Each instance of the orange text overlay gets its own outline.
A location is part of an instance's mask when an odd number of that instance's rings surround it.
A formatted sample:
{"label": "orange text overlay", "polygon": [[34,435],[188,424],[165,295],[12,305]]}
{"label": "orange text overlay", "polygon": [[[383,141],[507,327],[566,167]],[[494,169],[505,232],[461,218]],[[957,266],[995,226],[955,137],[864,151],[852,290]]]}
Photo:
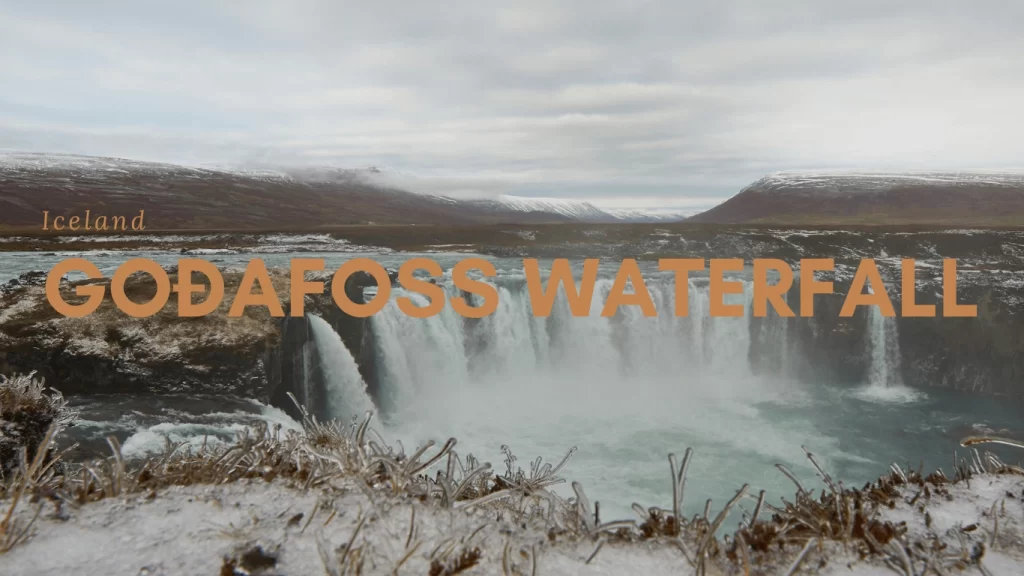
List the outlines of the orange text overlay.
{"label": "orange text overlay", "polygon": [[[148,317],[160,312],[175,292],[179,317],[206,316],[218,308],[225,298],[225,285],[220,270],[206,259],[179,259],[177,283],[173,284],[163,267],[151,259],[128,260],[117,269],[110,283],[110,295],[116,307],[131,317]],[[560,286],[573,316],[589,316],[598,274],[598,259],[584,259],[581,278],[576,279],[568,259],[554,259],[546,283],[537,259],[524,259],[523,265],[534,316],[550,316]],[[737,317],[745,315],[744,305],[726,303],[726,295],[744,293],[743,281],[727,278],[725,273],[745,270],[743,259],[660,259],[658,270],[675,273],[675,317],[688,316],[688,274],[708,270],[710,316]],[[330,284],[331,297],[343,311],[354,317],[367,317],[380,312],[390,299],[391,281],[387,270],[374,260],[359,258],[347,261],[336,271]],[[105,285],[82,283],[73,288],[84,303],[69,303],[60,292],[61,279],[70,272],[82,272],[89,280],[103,277],[99,269],[85,258],[65,259],[50,271],[46,284],[47,300],[58,313],[68,317],[83,317],[96,311],[107,294]],[[781,317],[798,316],[784,296],[793,287],[795,274],[786,261],[756,258],[753,263],[752,315],[766,317],[769,305]],[[457,263],[451,272],[452,284],[462,292],[480,296],[478,305],[472,305],[463,297],[451,297],[448,302],[455,312],[468,318],[481,318],[496,312],[499,293],[493,285],[469,276],[472,270],[487,278],[497,275],[492,262],[470,257]],[[415,274],[419,270],[434,278],[444,275],[441,266],[430,258],[414,258],[403,263],[396,278],[401,288],[427,296],[429,304],[420,306],[404,295],[396,300],[402,313],[423,319],[440,313],[446,305],[445,289]],[[239,318],[247,307],[265,307],[274,318],[287,315],[262,259],[249,261],[227,314]],[[628,259],[622,261],[600,315],[612,317],[620,307],[637,306],[646,317],[658,314],[636,260]],[[859,264],[839,316],[851,317],[859,306],[877,306],[884,317],[897,315],[874,260],[865,259]],[[833,259],[802,259],[800,263],[797,309],[802,317],[814,316],[814,296],[833,293],[833,282],[815,280],[815,273],[834,270]],[[290,263],[289,316],[303,316],[306,295],[325,293],[325,282],[306,280],[306,273],[324,271],[324,259],[292,259]],[[900,315],[908,317],[936,317],[937,305],[916,303],[914,259],[902,260]],[[956,303],[956,260],[943,261],[942,317],[976,317],[977,306]],[[377,293],[368,303],[351,301],[344,289],[346,280],[357,271],[367,273],[377,281]],[[135,302],[125,294],[125,281],[135,273],[149,274],[156,283],[155,295],[146,303]],[[205,276],[208,282],[192,283],[195,272]],[[200,303],[193,302],[195,294],[206,296]],[[769,283],[770,273],[777,275],[777,282]]]}

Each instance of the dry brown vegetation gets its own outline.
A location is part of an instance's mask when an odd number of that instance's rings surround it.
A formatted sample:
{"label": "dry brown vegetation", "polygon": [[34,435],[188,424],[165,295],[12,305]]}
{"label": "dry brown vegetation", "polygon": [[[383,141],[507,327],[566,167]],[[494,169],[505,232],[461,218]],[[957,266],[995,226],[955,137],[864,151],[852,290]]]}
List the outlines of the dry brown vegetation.
{"label": "dry brown vegetation", "polygon": [[[869,562],[885,563],[901,575],[949,574],[973,566],[983,571],[984,546],[963,536],[975,528],[963,527],[958,548],[932,535],[911,534],[905,525],[884,519],[882,512],[900,505],[922,506],[932,498],[950,498],[950,487],[983,475],[1024,473],[993,455],[972,449],[969,460],[958,460],[952,479],[940,470],[927,476],[894,465],[890,474],[860,488],[846,488],[822,469],[811,452],[806,454],[826,488],[816,495],[783,465],[778,469],[795,483],[796,496],[776,506],[766,502],[763,490],[755,499],[745,485],[716,512],[710,499],[701,513],[687,519],[682,513],[687,471],[693,452],[688,449],[681,462],[669,455],[673,499],[668,508],[633,506],[641,520],[602,521],[596,504],[592,506],[580,483],[572,482],[575,497],[565,500],[548,489],[563,480],[557,475],[574,451],[556,465],[535,460],[525,472],[506,447],[505,473],[495,473],[489,464],[456,454],[454,438],[439,447],[430,442],[410,455],[389,446],[370,428],[370,417],[350,425],[318,421],[307,413],[301,432],[258,426],[240,433],[235,444],[193,450],[169,441],[164,454],[138,462],[125,462],[117,442],[111,438],[111,457],[77,465],[57,466],[60,457],[45,449],[22,450],[15,473],[0,486],[0,501],[5,507],[0,525],[0,553],[31,537],[32,523],[45,507],[81,506],[103,499],[138,493],[154,499],[163,487],[202,484],[225,484],[247,479],[283,482],[298,488],[331,490],[332,479],[356,479],[368,494],[395,497],[453,511],[483,508],[518,525],[543,525],[550,545],[591,543],[593,549],[586,561],[591,563],[606,544],[627,545],[645,541],[676,546],[694,573],[793,574],[814,555],[819,563],[837,549]],[[481,562],[482,550],[470,542],[473,536],[436,548],[429,559],[429,574],[450,575],[466,572]],[[348,544],[333,550],[323,546],[319,551],[327,574],[362,574],[369,543],[354,544],[368,516],[362,510]],[[536,549],[512,550],[510,543],[502,553],[505,574],[536,573]],[[274,559],[277,552],[252,547],[224,559],[223,575]],[[722,525],[744,498],[756,503],[737,531],[722,535]],[[414,507],[404,553],[395,571],[419,549]],[[65,420],[53,421],[40,446],[48,448]],[[38,397],[38,384],[19,385],[14,395]],[[18,506],[34,506],[29,521],[16,522]],[[965,446],[988,442],[1019,443],[997,438],[965,439]],[[306,519],[299,513],[288,523],[308,525],[319,510],[314,509]]]}
{"label": "dry brown vegetation", "polygon": [[65,400],[60,392],[47,388],[43,380],[35,378],[33,374],[10,377],[0,374],[0,479],[9,477],[17,467],[20,453],[25,451],[27,460],[34,459],[44,440],[47,430],[53,426],[64,427],[75,418],[75,413],[67,408]]}
{"label": "dry brown vegetation", "polygon": [[7,498],[11,501],[0,520],[0,553],[5,552],[26,538],[34,520],[23,526],[14,519],[13,514],[19,503],[47,472],[52,472],[60,457],[52,455],[51,450],[55,434],[76,418],[76,413],[67,408],[66,402],[60,392],[46,388],[43,380],[34,378],[34,374],[9,376],[0,375],[0,499]]}

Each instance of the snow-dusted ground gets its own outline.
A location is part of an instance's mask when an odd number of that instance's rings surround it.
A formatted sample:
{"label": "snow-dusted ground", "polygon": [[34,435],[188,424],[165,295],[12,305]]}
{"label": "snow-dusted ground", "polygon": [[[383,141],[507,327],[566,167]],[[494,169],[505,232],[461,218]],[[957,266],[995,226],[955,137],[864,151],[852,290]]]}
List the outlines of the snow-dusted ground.
{"label": "snow-dusted ground", "polygon": [[[66,519],[57,518],[49,505],[36,524],[37,535],[1,558],[2,574],[39,575],[78,573],[112,575],[179,575],[218,574],[225,557],[256,544],[279,553],[277,565],[269,574],[310,575],[326,573],[320,547],[331,556],[350,539],[364,516],[366,521],[355,536],[352,551],[361,548],[367,559],[364,574],[390,574],[408,552],[415,549],[398,572],[402,574],[427,574],[433,558],[447,562],[463,551],[478,547],[484,556],[471,574],[501,574],[506,543],[512,543],[511,563],[522,573],[531,573],[533,549],[537,554],[537,574],[655,574],[676,572],[686,564],[679,550],[666,544],[605,546],[589,566],[585,562],[595,547],[589,541],[551,546],[542,526],[521,527],[497,520],[494,511],[450,511],[404,499],[375,494],[373,500],[351,480],[339,481],[331,495],[317,491],[304,492],[263,480],[219,486],[172,487],[157,494],[109,499],[65,511]],[[410,539],[410,523],[416,523]],[[22,515],[35,512],[24,508]]]}
{"label": "snow-dusted ground", "polygon": [[[513,573],[531,574],[536,560],[536,574],[676,574],[693,572],[682,552],[671,542],[608,543],[587,563],[596,546],[594,540],[559,537],[552,541],[541,523],[512,525],[494,508],[448,510],[362,488],[352,479],[341,479],[328,490],[299,491],[280,482],[244,481],[230,485],[174,487],[154,493],[109,499],[56,513],[49,503],[35,524],[36,536],[0,558],[2,574],[34,575],[82,573],[112,575],[185,575],[218,573],[224,561],[258,545],[276,555],[276,565],[264,574],[325,574],[325,561],[332,566],[348,541],[365,557],[364,574],[390,574],[400,565],[399,574],[426,574],[435,559],[445,564],[466,550],[479,549],[483,556],[470,574],[503,574],[506,548]],[[917,487],[907,487],[895,508],[881,512],[881,518],[908,525],[908,543],[943,544],[945,557],[982,553],[983,573],[972,567],[970,573],[1010,576],[1024,574],[1024,477],[1016,475],[980,475],[965,483],[949,486],[948,495],[937,489],[929,497],[917,496]],[[884,565],[881,559],[862,560],[833,541],[809,550],[796,573],[861,576],[906,573]],[[800,550],[790,545],[770,567],[760,567],[752,573],[785,574]],[[911,568],[912,574],[923,574],[924,562],[916,561]],[[23,506],[19,513],[26,521],[35,509]],[[725,567],[728,572],[742,573],[742,567]],[[962,573],[947,566],[942,573]],[[715,566],[708,574],[723,573]]]}
{"label": "snow-dusted ground", "polygon": [[[948,557],[957,557],[963,551],[982,554],[980,563],[987,574],[994,576],[1012,576],[1024,574],[1024,477],[1017,475],[995,475],[985,474],[973,477],[969,483],[960,483],[949,487],[949,496],[933,493],[931,498],[920,497],[911,505],[920,490],[915,487],[902,490],[904,499],[896,508],[882,511],[881,518],[895,523],[906,522],[910,540],[925,543],[936,543],[944,547],[943,554]],[[852,568],[836,561],[830,569],[821,571],[829,576],[899,574],[898,570],[876,565],[854,564]],[[911,566],[915,575],[924,573],[924,567],[920,561]],[[958,573],[947,568],[943,573]],[[980,573],[976,567],[970,573]]]}
{"label": "snow-dusted ground", "polygon": [[[948,496],[933,493],[931,499],[921,497],[913,504],[882,511],[882,518],[896,523],[905,522],[910,534],[933,537],[947,546],[947,552],[954,553],[960,549],[961,537],[967,542],[969,548],[985,546],[981,562],[992,575],[1024,575],[1024,477],[1010,474],[998,475],[984,474],[975,476],[969,481],[950,486]],[[919,492],[918,488],[903,489],[904,498],[913,499]]]}

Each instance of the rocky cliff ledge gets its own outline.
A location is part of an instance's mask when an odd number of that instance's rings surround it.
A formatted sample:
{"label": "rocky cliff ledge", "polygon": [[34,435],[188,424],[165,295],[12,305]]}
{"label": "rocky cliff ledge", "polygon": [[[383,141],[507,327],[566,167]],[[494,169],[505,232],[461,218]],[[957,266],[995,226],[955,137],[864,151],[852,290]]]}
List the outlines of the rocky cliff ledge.
{"label": "rocky cliff ledge", "polygon": [[[939,315],[928,318],[901,317],[898,269],[891,265],[880,267],[898,316],[884,321],[892,323],[896,341],[892,361],[893,377],[906,385],[921,388],[940,388],[1005,397],[1024,398],[1024,308],[1019,303],[1024,290],[1016,284],[986,278],[985,271],[969,270],[958,286],[958,303],[977,305],[977,318],[943,318],[942,271],[933,269],[918,270],[916,304],[934,304]],[[878,344],[871,317],[867,308],[858,308],[851,317],[841,317],[840,313],[850,288],[850,275],[855,264],[850,262],[833,275],[835,294],[816,296],[813,318],[790,318],[784,322],[773,314],[751,322],[750,364],[764,373],[784,372],[805,381],[855,385],[869,382],[873,347]],[[798,279],[786,296],[795,313],[800,315]]]}
{"label": "rocky cliff ledge", "polygon": [[[735,258],[776,258],[795,264],[802,258],[835,258],[835,295],[816,297],[814,318],[751,320],[750,366],[764,373],[781,373],[815,383],[863,384],[872,364],[870,315],[862,308],[851,319],[838,316],[860,258],[876,258],[898,311],[900,304],[900,258],[917,258],[917,302],[942,304],[942,258],[958,258],[958,302],[978,305],[977,318],[894,318],[899,354],[892,368],[905,384],[1024,398],[1024,232],[971,231],[967,230],[902,232],[877,230],[691,230],[598,227],[576,231],[589,232],[586,243],[565,243],[562,236],[547,238],[540,229],[515,250],[515,255],[652,259],[660,257]],[[262,307],[249,308],[242,318],[227,318],[227,304],[204,318],[179,318],[173,298],[160,314],[143,320],[124,316],[107,300],[95,314],[83,319],[62,318],[45,301],[42,273],[28,274],[0,289],[0,373],[34,372],[69,395],[85,392],[200,393],[254,398],[293,411],[289,391],[317,415],[324,376],[306,318],[272,318]],[[315,313],[331,324],[356,361],[372,397],[378,397],[378,359],[370,323],[344,315],[328,296],[307,297],[307,313]],[[147,275],[129,280],[127,289],[133,300],[146,301],[155,290]],[[345,285],[350,299],[358,300],[373,278],[355,274]],[[277,295],[287,299],[289,288],[287,273],[271,271]],[[236,290],[242,274],[223,272],[229,296]],[[788,300],[797,303],[799,286],[795,284]],[[73,300],[71,284],[62,286],[65,295]]]}
{"label": "rocky cliff ledge", "polygon": [[[281,383],[270,368],[276,364],[282,335],[279,322],[261,307],[249,307],[241,318],[227,318],[228,300],[212,314],[197,318],[179,318],[175,294],[160,313],[148,318],[133,318],[118,310],[108,295],[95,313],[79,319],[60,316],[46,300],[43,273],[33,273],[7,285],[0,294],[0,372],[35,372],[66,394],[122,392],[137,393],[173,393],[202,391],[264,399]],[[147,275],[135,275],[126,282],[126,294],[135,302],[146,302],[155,295],[155,283]],[[76,295],[73,288],[84,283],[109,286],[109,279],[71,283],[63,282],[61,291],[68,303],[82,303],[85,299]],[[288,276],[272,272],[273,285],[278,294],[288,294]],[[228,295],[237,288],[242,273],[230,272],[223,274]],[[173,283],[177,271],[170,270]]]}
{"label": "rocky cliff ledge", "polygon": [[[46,300],[43,273],[28,273],[0,289],[0,373],[34,373],[69,396],[81,393],[119,393],[152,394],[183,393],[251,398],[280,407],[301,418],[289,396],[289,392],[315,414],[325,404],[319,396],[323,387],[314,384],[322,378],[306,317],[273,318],[263,306],[248,307],[240,318],[229,318],[230,296],[210,315],[196,318],[180,318],[174,293],[160,313],[148,318],[134,318],[118,310],[108,295],[95,313],[83,318],[66,318],[57,313]],[[344,314],[327,295],[307,296],[306,309],[329,322],[364,368],[367,382],[373,382],[371,348],[365,345],[364,321]],[[126,293],[134,302],[147,302],[157,290],[151,276],[138,274],[126,282]],[[357,272],[346,281],[346,291],[352,300],[361,303],[363,287],[375,284],[371,276]],[[287,271],[270,270],[271,281],[287,313],[290,283]],[[85,300],[73,291],[82,284],[109,286],[109,279],[61,284],[61,291],[66,301],[75,305]],[[227,296],[235,293],[242,278],[240,271],[222,271]],[[170,282],[176,282],[177,270],[169,269]],[[194,283],[205,283],[203,276],[196,275]],[[329,285],[330,275],[318,278]]]}

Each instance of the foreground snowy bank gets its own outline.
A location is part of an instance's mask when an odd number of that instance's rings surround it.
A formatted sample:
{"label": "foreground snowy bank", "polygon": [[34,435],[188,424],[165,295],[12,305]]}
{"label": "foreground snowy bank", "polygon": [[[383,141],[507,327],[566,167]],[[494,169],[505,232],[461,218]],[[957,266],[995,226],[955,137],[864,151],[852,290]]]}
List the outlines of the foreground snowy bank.
{"label": "foreground snowy bank", "polygon": [[[245,574],[334,574],[349,573],[392,574],[457,574],[461,565],[471,574],[665,574],[693,572],[682,551],[667,540],[608,543],[587,563],[596,545],[588,539],[549,540],[541,526],[516,524],[492,509],[447,510],[408,498],[366,492],[352,479],[344,479],[328,490],[297,491],[278,482],[248,480],[221,486],[201,485],[171,487],[154,493],[112,498],[37,519],[35,537],[0,558],[4,574]],[[947,548],[935,556],[958,556],[961,538],[970,554],[984,554],[967,572],[1000,575],[1019,574],[1024,566],[1024,544],[1021,539],[1023,477],[1015,475],[983,475],[949,489],[950,498],[935,498],[921,510],[903,501],[881,517],[908,524],[907,543],[940,543]],[[831,541],[820,551],[813,545],[798,568],[798,573],[843,574],[958,573],[953,561],[933,573],[918,561],[909,572],[895,558],[889,568],[880,557],[861,560],[853,550],[844,551],[842,545]],[[762,567],[751,567],[751,573],[785,574],[802,548],[791,546]],[[708,573],[743,573],[742,563],[708,564]],[[917,491],[908,488],[901,495],[911,500]]]}
{"label": "foreground snowy bank", "polygon": [[[565,500],[550,492],[561,466],[534,462],[528,472],[515,468],[511,456],[503,475],[470,457],[459,457],[454,439],[439,448],[430,444],[410,456],[383,445],[366,423],[344,428],[306,418],[304,432],[258,428],[240,433],[237,443],[191,454],[185,446],[170,446],[165,454],[134,466],[123,461],[116,440],[109,460],[61,470],[41,451],[4,482],[0,496],[0,573],[22,575],[71,573],[145,575],[244,574],[660,574],[680,573],[717,574],[1019,574],[1024,564],[1024,475],[990,455],[973,452],[972,462],[960,461],[952,481],[939,472],[926,477],[899,469],[860,490],[844,488],[819,467],[826,489],[815,495],[784,467],[779,470],[793,478],[798,494],[775,506],[741,488],[726,505],[708,502],[705,512],[688,519],[679,517],[691,451],[680,460],[670,456],[674,500],[666,509],[634,506],[638,519],[608,522],[574,482],[575,498]],[[724,523],[739,513],[743,516],[736,530]],[[53,429],[41,445],[53,442]]]}
{"label": "foreground snowy bank", "polygon": [[510,545],[507,563],[515,573],[532,574],[532,551],[537,550],[537,573],[578,573],[583,567],[593,574],[662,573],[679,567],[680,551],[661,543],[606,547],[588,567],[584,562],[594,548],[580,541],[548,546],[546,533],[535,525],[519,526],[506,519],[500,521],[493,510],[450,511],[409,499],[376,494],[373,500],[351,480],[341,481],[330,494],[318,490],[302,493],[279,484],[255,480],[228,485],[172,487],[150,498],[145,495],[110,499],[69,511],[67,521],[50,517],[37,522],[38,535],[0,560],[12,574],[67,574],[85,569],[87,574],[219,574],[225,565],[262,574],[292,574],[299,575],[355,573],[388,574],[396,569],[403,574],[455,574],[461,562],[472,573],[502,574],[506,544]]}

